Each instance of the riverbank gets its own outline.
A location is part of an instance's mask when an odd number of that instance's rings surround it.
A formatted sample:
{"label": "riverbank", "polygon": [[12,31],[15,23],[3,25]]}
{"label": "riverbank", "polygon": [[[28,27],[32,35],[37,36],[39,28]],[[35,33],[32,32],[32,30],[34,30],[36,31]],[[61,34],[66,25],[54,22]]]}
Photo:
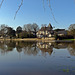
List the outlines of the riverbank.
{"label": "riverbank", "polygon": [[26,38],[22,39],[18,38],[20,39],[0,39],[0,41],[28,41],[41,42],[71,42],[75,40],[75,39],[71,39],[59,40],[55,40],[55,38],[40,38],[42,39],[34,38]]}
{"label": "riverbank", "polygon": [[66,40],[70,40],[74,41],[75,39],[63,39]]}
{"label": "riverbank", "polygon": [[41,39],[37,38],[25,38],[23,39],[20,38],[16,39],[0,39],[0,41],[5,41],[9,40],[16,41],[54,41],[56,39],[54,38],[39,38]]}

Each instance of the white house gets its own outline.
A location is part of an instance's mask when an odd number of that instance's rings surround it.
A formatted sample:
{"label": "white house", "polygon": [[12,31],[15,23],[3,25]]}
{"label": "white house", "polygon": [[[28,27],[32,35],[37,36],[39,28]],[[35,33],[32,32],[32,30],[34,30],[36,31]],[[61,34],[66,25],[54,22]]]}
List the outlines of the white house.
{"label": "white house", "polygon": [[46,26],[41,28],[37,33],[37,37],[40,38],[46,37],[50,37],[54,36],[54,33],[53,28],[51,24],[49,24],[46,28]]}

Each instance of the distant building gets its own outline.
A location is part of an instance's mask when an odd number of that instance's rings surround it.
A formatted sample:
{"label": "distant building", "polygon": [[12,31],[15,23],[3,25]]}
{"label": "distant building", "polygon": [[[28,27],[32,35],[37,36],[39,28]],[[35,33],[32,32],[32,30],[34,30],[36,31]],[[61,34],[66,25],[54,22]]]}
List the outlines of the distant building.
{"label": "distant building", "polygon": [[41,28],[37,33],[37,37],[39,38],[48,37],[53,37],[54,35],[54,33],[53,28],[51,24],[49,24],[46,28],[46,26]]}
{"label": "distant building", "polygon": [[67,35],[67,31],[64,29],[57,29],[53,31],[59,36],[62,36]]}

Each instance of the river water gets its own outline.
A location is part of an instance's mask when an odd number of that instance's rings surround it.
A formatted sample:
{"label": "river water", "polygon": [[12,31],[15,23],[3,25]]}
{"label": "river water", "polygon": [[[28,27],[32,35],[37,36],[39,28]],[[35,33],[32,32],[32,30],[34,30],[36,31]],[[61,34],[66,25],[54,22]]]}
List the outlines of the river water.
{"label": "river water", "polygon": [[13,41],[0,41],[0,75],[75,75],[75,41],[71,42],[63,42],[59,43],[61,42],[56,43],[52,42],[53,43],[49,42],[32,42],[16,41],[17,42]]}

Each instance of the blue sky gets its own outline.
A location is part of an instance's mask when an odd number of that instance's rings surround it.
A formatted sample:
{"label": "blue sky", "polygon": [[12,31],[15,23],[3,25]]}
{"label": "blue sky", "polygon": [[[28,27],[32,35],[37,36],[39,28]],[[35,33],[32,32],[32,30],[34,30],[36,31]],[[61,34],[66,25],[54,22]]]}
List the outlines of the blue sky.
{"label": "blue sky", "polygon": [[[25,24],[32,23],[37,23],[40,27],[42,23],[43,24],[47,24],[51,23],[55,28],[63,28],[67,29],[70,25],[70,24],[74,24],[75,22],[75,4],[74,0],[51,0],[51,4],[52,10],[56,19],[58,23],[55,22],[51,13],[51,11],[48,6],[47,1],[45,0],[44,5],[45,3],[45,10],[44,12],[43,4],[43,0],[24,0],[23,4],[17,15],[15,20],[14,21],[14,17],[16,10],[17,10],[19,5],[20,5],[21,1],[22,0],[5,0],[1,8],[0,9],[0,24],[5,24],[14,28],[15,29],[17,28],[15,27],[22,26]],[[1,3],[1,0],[0,1]]]}

